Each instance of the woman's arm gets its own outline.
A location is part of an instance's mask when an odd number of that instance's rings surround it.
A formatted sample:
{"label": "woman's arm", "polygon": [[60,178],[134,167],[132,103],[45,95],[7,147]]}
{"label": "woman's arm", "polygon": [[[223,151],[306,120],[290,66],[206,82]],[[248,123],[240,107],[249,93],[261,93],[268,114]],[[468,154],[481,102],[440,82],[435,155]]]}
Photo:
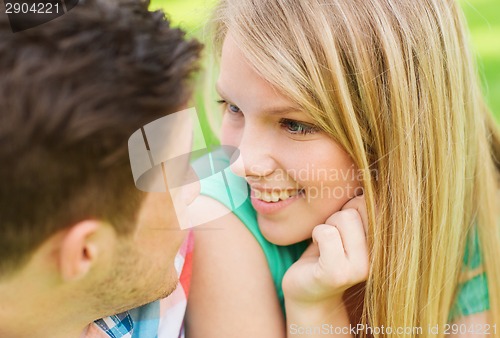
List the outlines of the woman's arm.
{"label": "woman's arm", "polygon": [[195,228],[195,237],[192,278],[188,302],[186,322],[186,338],[248,337],[279,338],[285,336],[285,324],[268,265],[261,247],[250,232],[238,218],[220,203],[208,197],[200,196],[197,202],[200,207],[196,212],[215,214],[222,212],[228,215]]}

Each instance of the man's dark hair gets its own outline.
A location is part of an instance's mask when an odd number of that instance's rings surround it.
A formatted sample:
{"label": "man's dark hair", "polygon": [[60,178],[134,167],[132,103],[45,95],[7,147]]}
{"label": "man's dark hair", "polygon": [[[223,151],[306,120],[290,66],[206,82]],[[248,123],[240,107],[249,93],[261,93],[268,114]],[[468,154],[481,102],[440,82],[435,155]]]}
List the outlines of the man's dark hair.
{"label": "man's dark hair", "polygon": [[194,40],[186,41],[181,30],[173,29],[161,11],[149,12],[144,1],[86,0],[58,19],[25,31],[12,33],[6,14],[0,14],[0,180],[0,277],[14,271],[27,261],[36,248],[55,232],[85,219],[97,219],[110,222],[121,233],[130,233],[134,228],[134,221],[145,195],[135,188],[129,163],[127,143],[130,135],[144,125],[162,116],[180,110],[189,98],[190,92],[187,80],[195,69],[202,46]]}

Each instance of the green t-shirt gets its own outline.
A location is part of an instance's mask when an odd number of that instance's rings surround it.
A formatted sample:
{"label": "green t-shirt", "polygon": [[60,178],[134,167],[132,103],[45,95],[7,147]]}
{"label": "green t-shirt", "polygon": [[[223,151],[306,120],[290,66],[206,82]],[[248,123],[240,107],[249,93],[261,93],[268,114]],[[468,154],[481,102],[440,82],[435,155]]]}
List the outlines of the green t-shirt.
{"label": "green t-shirt", "polygon": [[[458,286],[456,299],[450,313],[450,321],[459,317],[478,313],[486,311],[490,308],[488,287],[486,273],[483,271],[472,278],[461,283]],[[481,268],[482,262],[479,243],[479,238],[475,227],[473,228],[466,246],[463,262],[463,271],[473,271]]]}
{"label": "green t-shirt", "polygon": [[[260,231],[257,221],[256,213],[251,204],[249,187],[244,179],[234,174],[229,168],[229,161],[220,150],[207,156],[211,159],[207,162],[207,157],[196,161],[193,166],[201,179],[201,193],[222,203],[234,213],[250,231],[260,245],[267,260],[281,306],[284,312],[284,298],[281,283],[285,273],[292,264],[298,260],[308,245],[307,241],[288,246],[278,246],[266,240]],[[450,322],[459,317],[482,312],[489,309],[489,300],[486,274],[482,273],[459,285],[455,303],[450,313]],[[464,269],[472,270],[481,267],[481,260],[478,236],[474,231],[472,241],[467,245],[464,260]]]}

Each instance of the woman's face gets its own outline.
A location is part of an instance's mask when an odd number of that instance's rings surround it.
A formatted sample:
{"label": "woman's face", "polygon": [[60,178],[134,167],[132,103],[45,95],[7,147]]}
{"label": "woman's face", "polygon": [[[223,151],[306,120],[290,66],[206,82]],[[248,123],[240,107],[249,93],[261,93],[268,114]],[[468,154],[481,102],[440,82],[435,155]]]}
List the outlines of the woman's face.
{"label": "woman's face", "polygon": [[328,217],[341,209],[344,204],[356,195],[361,193],[357,169],[349,156],[335,141],[315,126],[313,120],[256,73],[246,61],[243,53],[228,33],[223,45],[220,74],[217,85],[224,111],[221,135],[221,144],[234,146],[240,149],[241,158],[232,165],[232,171],[246,179],[251,188],[251,201],[258,215],[259,228],[267,240],[279,245],[288,245],[310,238],[314,227],[325,222]]}

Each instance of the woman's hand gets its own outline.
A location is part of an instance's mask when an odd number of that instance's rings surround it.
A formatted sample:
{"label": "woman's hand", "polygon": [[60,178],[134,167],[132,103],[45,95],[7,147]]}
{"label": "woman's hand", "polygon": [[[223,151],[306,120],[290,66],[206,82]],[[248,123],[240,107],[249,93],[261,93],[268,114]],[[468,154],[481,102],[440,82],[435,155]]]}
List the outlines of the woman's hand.
{"label": "woman's hand", "polygon": [[360,195],[350,200],[337,212],[328,218],[325,223],[315,227],[312,234],[313,241],[300,259],[289,268],[284,277],[282,284],[286,302],[304,308],[321,306],[321,304],[341,304],[344,291],[350,287],[366,280],[368,276],[369,266],[369,257],[366,237],[367,221],[366,206],[364,196]]}

